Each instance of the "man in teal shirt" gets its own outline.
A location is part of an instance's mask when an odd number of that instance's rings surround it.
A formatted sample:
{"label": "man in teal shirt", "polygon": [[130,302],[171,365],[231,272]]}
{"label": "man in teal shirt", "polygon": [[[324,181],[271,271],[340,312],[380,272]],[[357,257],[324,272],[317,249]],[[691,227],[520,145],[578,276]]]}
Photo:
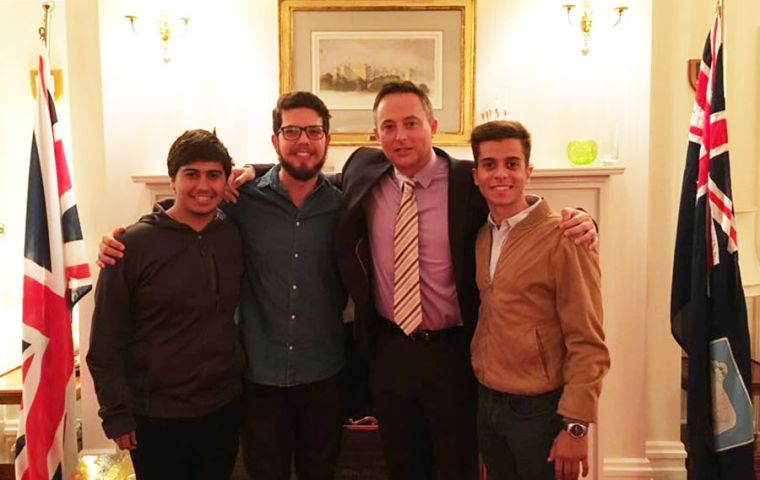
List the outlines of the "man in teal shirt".
{"label": "man in teal shirt", "polygon": [[339,449],[345,393],[343,324],[342,315],[346,297],[334,257],[333,236],[342,194],[321,175],[329,138],[329,113],[322,101],[310,93],[298,92],[280,97],[273,114],[273,143],[280,163],[263,176],[240,187],[237,202],[223,207],[240,229],[244,244],[246,267],[241,291],[240,322],[248,363],[244,376],[245,423],[242,436],[243,454],[248,472],[255,479],[287,479],[293,454],[298,479],[332,479]]}

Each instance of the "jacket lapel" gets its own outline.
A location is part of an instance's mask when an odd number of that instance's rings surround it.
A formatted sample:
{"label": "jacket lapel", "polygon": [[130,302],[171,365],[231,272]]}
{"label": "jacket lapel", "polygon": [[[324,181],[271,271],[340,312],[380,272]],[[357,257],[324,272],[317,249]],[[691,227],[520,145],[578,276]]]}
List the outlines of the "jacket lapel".
{"label": "jacket lapel", "polygon": [[374,155],[367,157],[366,161],[359,162],[360,172],[353,174],[359,176],[348,186],[350,191],[344,190],[344,198],[347,199],[346,208],[351,215],[361,208],[362,203],[370,191],[384,174],[392,168],[391,165],[383,154],[377,150],[373,150]]}
{"label": "jacket lapel", "polygon": [[450,251],[454,271],[455,281],[459,287],[462,269],[461,263],[463,260],[460,253],[463,249],[464,235],[466,231],[467,212],[469,200],[467,186],[463,183],[466,180],[460,172],[461,166],[447,154],[441,150],[436,149],[436,154],[445,160],[449,166],[448,185],[448,227]]}

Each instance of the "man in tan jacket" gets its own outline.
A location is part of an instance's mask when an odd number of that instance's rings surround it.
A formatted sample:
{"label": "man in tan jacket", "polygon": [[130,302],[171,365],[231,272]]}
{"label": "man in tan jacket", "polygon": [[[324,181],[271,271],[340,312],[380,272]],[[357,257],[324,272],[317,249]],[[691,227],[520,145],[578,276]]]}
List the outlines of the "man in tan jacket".
{"label": "man in tan jacket", "polygon": [[544,199],[523,193],[533,168],[530,163],[530,135],[519,122],[502,121],[483,124],[472,131],[471,141],[475,162],[473,177],[490,210],[488,221],[479,232],[476,244],[477,280],[481,301],[479,320],[471,346],[473,368],[480,384],[478,408],[478,442],[491,480],[577,479],[580,471],[586,476],[588,471],[588,424],[596,421],[601,382],[610,365],[602,328],[602,308],[598,254],[578,246],[564,237],[558,227],[562,217],[553,213]]}

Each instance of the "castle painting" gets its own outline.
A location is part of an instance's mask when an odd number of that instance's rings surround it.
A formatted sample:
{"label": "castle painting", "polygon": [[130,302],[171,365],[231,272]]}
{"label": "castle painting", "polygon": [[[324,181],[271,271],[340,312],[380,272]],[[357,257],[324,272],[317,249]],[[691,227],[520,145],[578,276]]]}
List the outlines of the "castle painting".
{"label": "castle painting", "polygon": [[331,110],[370,110],[376,93],[385,82],[409,80],[420,86],[429,96],[434,108],[442,108],[442,32],[312,32],[312,91],[323,99]]}

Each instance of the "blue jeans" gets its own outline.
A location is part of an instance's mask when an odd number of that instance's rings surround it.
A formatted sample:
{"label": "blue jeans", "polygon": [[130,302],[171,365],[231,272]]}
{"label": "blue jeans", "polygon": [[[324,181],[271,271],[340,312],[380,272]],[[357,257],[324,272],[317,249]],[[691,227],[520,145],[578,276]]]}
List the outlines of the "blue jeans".
{"label": "blue jeans", "polygon": [[546,461],[554,440],[563,426],[563,419],[557,412],[558,401],[562,393],[562,388],[547,393],[534,396],[513,395],[492,390],[480,385],[478,403],[478,441],[483,460],[487,468],[489,480],[554,480],[554,464]]}

